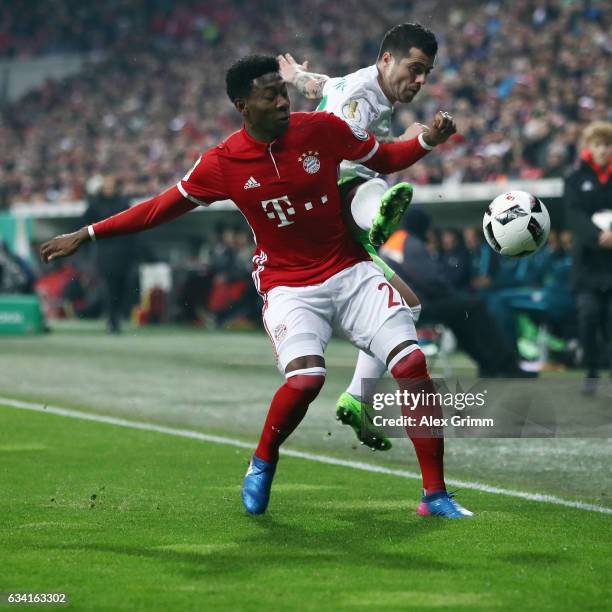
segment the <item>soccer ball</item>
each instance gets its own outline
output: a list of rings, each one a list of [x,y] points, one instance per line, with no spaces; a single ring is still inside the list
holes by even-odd
[[[512,191],[496,196],[483,215],[483,227],[485,238],[493,250],[502,255],[512,257],[524,257],[537,251],[547,240],[550,230],[550,216],[545,206],[538,198],[524,191]]]

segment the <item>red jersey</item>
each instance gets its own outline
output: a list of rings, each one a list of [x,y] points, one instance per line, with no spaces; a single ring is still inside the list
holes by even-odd
[[[229,199],[235,202],[252,228],[256,243],[253,278],[258,291],[264,293],[276,286],[305,286],[319,284],[346,268],[369,258],[363,247],[354,240],[343,221],[337,180],[339,163],[345,159],[364,164],[380,173],[390,173],[410,166],[429,152],[416,138],[408,141],[380,145],[372,135],[358,127],[350,126],[334,115],[324,112],[291,114],[289,129],[273,143],[258,142],[243,128],[216,147],[205,152],[190,171],[176,186],[131,208],[88,227],[92,240],[141,231],[169,221],[201,205],[207,206],[215,201]]]
[[[370,257],[351,235],[342,219],[340,195],[337,184],[339,164],[343,159],[365,161],[374,155],[379,144],[368,132],[349,127],[344,121],[328,113],[292,113],[288,130],[272,143],[260,142],[251,137],[244,127],[201,157],[193,168],[177,185],[183,196],[200,205],[207,205],[217,200],[232,199],[244,215],[254,234],[256,245],[253,277],[258,292],[265,293],[275,286],[304,286],[320,284],[338,272]]]

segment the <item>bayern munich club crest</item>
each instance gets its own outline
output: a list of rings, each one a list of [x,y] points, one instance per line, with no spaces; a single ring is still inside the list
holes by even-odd
[[[287,333],[287,326],[283,323],[279,323],[274,329],[273,333],[274,337],[277,342],[281,342],[285,337]]]
[[[320,168],[321,164],[318,151],[309,151],[302,154],[297,160],[302,163],[304,170],[309,174],[314,174],[318,172]]]

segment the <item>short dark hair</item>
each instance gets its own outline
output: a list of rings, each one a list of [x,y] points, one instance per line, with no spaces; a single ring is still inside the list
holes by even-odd
[[[238,60],[229,68],[226,74],[226,90],[229,97],[232,102],[239,98],[247,98],[252,90],[253,80],[265,74],[273,72],[279,72],[279,65],[278,61],[274,56],[258,55],[249,55]]]
[[[386,33],[381,44],[378,59],[380,60],[383,54],[387,51],[394,55],[403,54],[407,55],[412,47],[419,49],[425,53],[428,57],[435,57],[438,49],[438,44],[435,36],[432,31],[417,23],[405,23],[394,26]]]

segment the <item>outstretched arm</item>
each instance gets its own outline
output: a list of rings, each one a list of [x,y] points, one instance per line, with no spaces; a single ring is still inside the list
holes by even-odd
[[[443,143],[456,132],[456,127],[452,116],[445,112],[439,110],[430,126],[416,137],[408,140],[399,141],[389,144],[381,143],[371,158],[363,161],[364,165],[382,174],[388,174],[402,170],[410,166],[423,157],[437,145]]]
[[[428,126],[416,122],[408,126],[402,134],[398,137],[392,136],[381,137],[377,137],[378,142],[382,144],[388,144],[390,143],[407,141],[417,137],[421,134],[429,130]]]
[[[314,73],[307,71],[308,62],[306,61],[302,64],[298,64],[294,58],[288,53],[278,56],[280,70],[280,74],[287,83],[294,85],[299,92],[304,96],[311,99],[318,99],[322,97],[325,84],[329,79],[328,75]]]
[[[438,112],[428,129],[409,140],[386,144],[378,142],[372,133],[357,126],[348,123],[333,114],[322,111],[314,114],[322,124],[322,133],[325,133],[330,152],[334,154],[339,163],[343,160],[349,160],[365,166],[381,174],[389,174],[407,168],[422,158],[437,145],[443,143],[456,132],[455,123],[450,115],[442,111]]]
[[[58,236],[43,244],[40,249],[40,257],[44,263],[73,254],[84,242],[143,231],[172,220],[198,206],[186,198],[181,194],[177,186],[173,187],[156,196],[137,205],[92,225],[86,226],[75,232]]]

